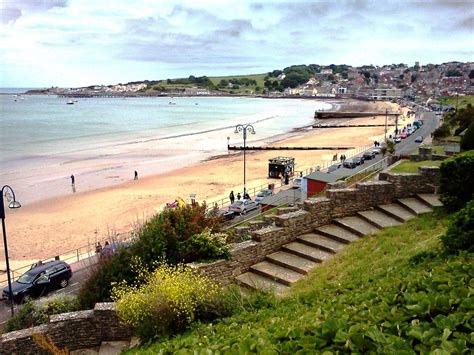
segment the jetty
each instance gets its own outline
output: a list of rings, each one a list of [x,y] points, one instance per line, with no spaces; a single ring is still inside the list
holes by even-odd
[[[384,116],[399,116],[401,113],[387,112],[353,112],[331,111],[315,111],[314,118],[319,119],[331,119],[354,118],[365,117]]]
[[[361,127],[374,127],[397,126],[394,124],[386,124],[388,125],[382,124],[361,124],[357,125],[351,124],[316,124],[312,125],[312,128],[342,128]]]
[[[344,150],[355,149],[355,147],[346,146],[332,147],[325,146],[315,147],[301,147],[279,146],[244,146],[232,146],[228,145],[228,150],[253,150],[257,151],[270,150]]]

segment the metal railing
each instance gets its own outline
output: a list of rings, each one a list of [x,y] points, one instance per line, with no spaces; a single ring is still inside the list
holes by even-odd
[[[348,186],[350,187],[354,186],[356,183],[360,182],[365,181],[371,178],[379,172],[386,168],[388,160],[389,157],[384,157],[384,158],[355,173],[352,175],[345,178],[344,180],[349,180],[354,177],[358,175],[363,174],[367,172],[373,172],[370,174],[365,176],[358,180],[353,182]]]
[[[70,264],[79,262],[87,259],[96,263],[98,259],[94,260],[97,254],[95,244],[89,244],[70,250],[61,254],[56,255],[52,257],[37,260],[40,261],[44,264],[53,260],[61,260]],[[130,241],[132,237],[128,234],[116,234],[108,238],[114,250],[122,244]],[[32,265],[30,264],[14,269],[10,270],[12,283],[27,271],[31,269]],[[0,277],[0,287],[6,287],[8,282],[6,271],[5,274]]]

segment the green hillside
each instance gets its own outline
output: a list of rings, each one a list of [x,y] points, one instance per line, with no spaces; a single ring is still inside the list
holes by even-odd
[[[474,262],[472,253],[464,253],[459,256],[445,256],[440,249],[439,237],[446,229],[448,218],[443,211],[438,210],[433,213],[416,218],[396,228],[389,228],[347,246],[342,252],[323,264],[294,287],[291,296],[282,299],[260,294],[248,300],[242,300],[241,305],[234,315],[213,324],[199,324],[187,332],[170,339],[160,339],[140,349],[133,349],[130,353],[150,354],[193,353],[263,353],[268,354],[340,352],[373,353],[413,353],[417,352],[442,354],[467,352],[474,347],[473,329],[474,300],[473,293]]]
[[[444,105],[449,105],[455,107],[456,107],[456,102],[458,106],[458,109],[465,108],[470,103],[473,107],[474,105],[474,95],[468,95],[466,96],[461,96],[457,97],[455,96],[447,97],[447,96],[440,99],[441,103]]]

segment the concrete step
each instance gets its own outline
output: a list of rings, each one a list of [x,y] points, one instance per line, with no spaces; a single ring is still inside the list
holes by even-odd
[[[329,252],[309,246],[305,244],[297,242],[293,242],[287,244],[282,247],[282,250],[289,253],[294,254],[307,259],[313,261],[317,263],[321,262],[331,257],[333,254]]]
[[[359,216],[348,216],[350,217],[337,218],[332,222],[342,227],[347,229],[353,233],[361,237],[367,235],[377,233],[379,229],[368,222],[364,219]]]
[[[280,295],[285,293],[288,291],[289,287],[278,282],[268,278],[252,272],[248,272],[238,276],[235,278],[237,282],[240,286],[252,289],[257,289],[261,290],[270,291]]]
[[[428,206],[433,208],[434,207],[442,207],[443,205],[439,198],[440,196],[437,194],[419,194],[416,197],[422,202],[424,203]]]
[[[304,275],[300,273],[279,265],[274,264],[268,261],[264,261],[251,266],[250,269],[251,271],[262,276],[267,277],[288,286],[297,281]]]
[[[341,227],[334,224],[329,224],[317,228],[316,231],[318,233],[340,242],[346,244],[353,242],[359,239],[357,235],[351,232],[346,229]]]
[[[98,353],[100,355],[115,355],[120,354],[125,350],[129,349],[130,342],[128,341],[109,341],[105,342],[102,342]]]
[[[415,215],[405,208],[403,207],[399,204],[391,203],[393,204],[388,204],[376,206],[378,207],[376,208],[393,218],[402,223],[414,217],[415,217]]]
[[[299,273],[304,275],[314,268],[320,264],[298,256],[297,255],[288,253],[283,251],[280,251],[266,256],[267,260],[274,264],[281,266]]]
[[[358,215],[374,226],[381,229],[382,228],[397,226],[402,223],[379,210],[369,210],[365,211],[358,212]]]
[[[414,198],[406,198],[398,199],[397,202],[414,214],[418,215],[431,212],[434,210],[416,198],[412,197]]]
[[[306,234],[298,237],[297,240],[298,242],[333,253],[337,253],[343,249],[344,244],[338,241],[322,235],[317,233],[309,233],[311,234]]]

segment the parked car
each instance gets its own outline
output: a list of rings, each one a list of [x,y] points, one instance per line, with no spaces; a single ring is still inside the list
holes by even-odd
[[[46,294],[50,291],[57,288],[65,288],[69,283],[72,273],[71,267],[65,262],[60,260],[50,261],[32,268],[22,275],[15,281],[12,284],[12,302],[21,303],[33,297],[39,297]],[[10,299],[9,287],[3,288],[2,297],[5,299]]]
[[[373,152],[376,156],[377,155],[381,153],[381,149],[379,148],[373,148],[372,150],[372,154]]]
[[[352,169],[356,167],[356,165],[354,161],[350,160],[345,160],[343,163],[343,167],[346,168]]]
[[[249,200],[239,200],[235,202],[229,207],[229,211],[233,211],[234,213],[241,214],[245,214],[250,211],[257,209],[258,209],[258,205],[255,201]]]
[[[363,158],[366,160],[371,160],[375,158],[376,153],[372,150],[373,151],[367,151],[363,154]]]
[[[419,143],[423,142],[423,137],[421,136],[419,136],[415,138],[415,142]]]
[[[400,143],[402,139],[400,138],[402,137],[399,136],[395,137],[394,142],[396,143]]]
[[[263,189],[256,195],[255,200],[256,203],[260,203],[260,201],[264,199],[267,196],[273,195],[273,191],[269,189]]]
[[[329,165],[327,172],[330,173],[338,169],[343,165],[341,164],[334,164],[330,166]]]
[[[302,177],[297,177],[293,180],[292,184],[292,188],[300,188],[302,187],[302,183],[303,179]]]
[[[406,139],[408,136],[408,134],[406,133],[401,133],[398,137],[402,139]]]
[[[353,161],[356,165],[359,165],[364,164],[364,158],[362,157],[355,157],[354,156]]]

